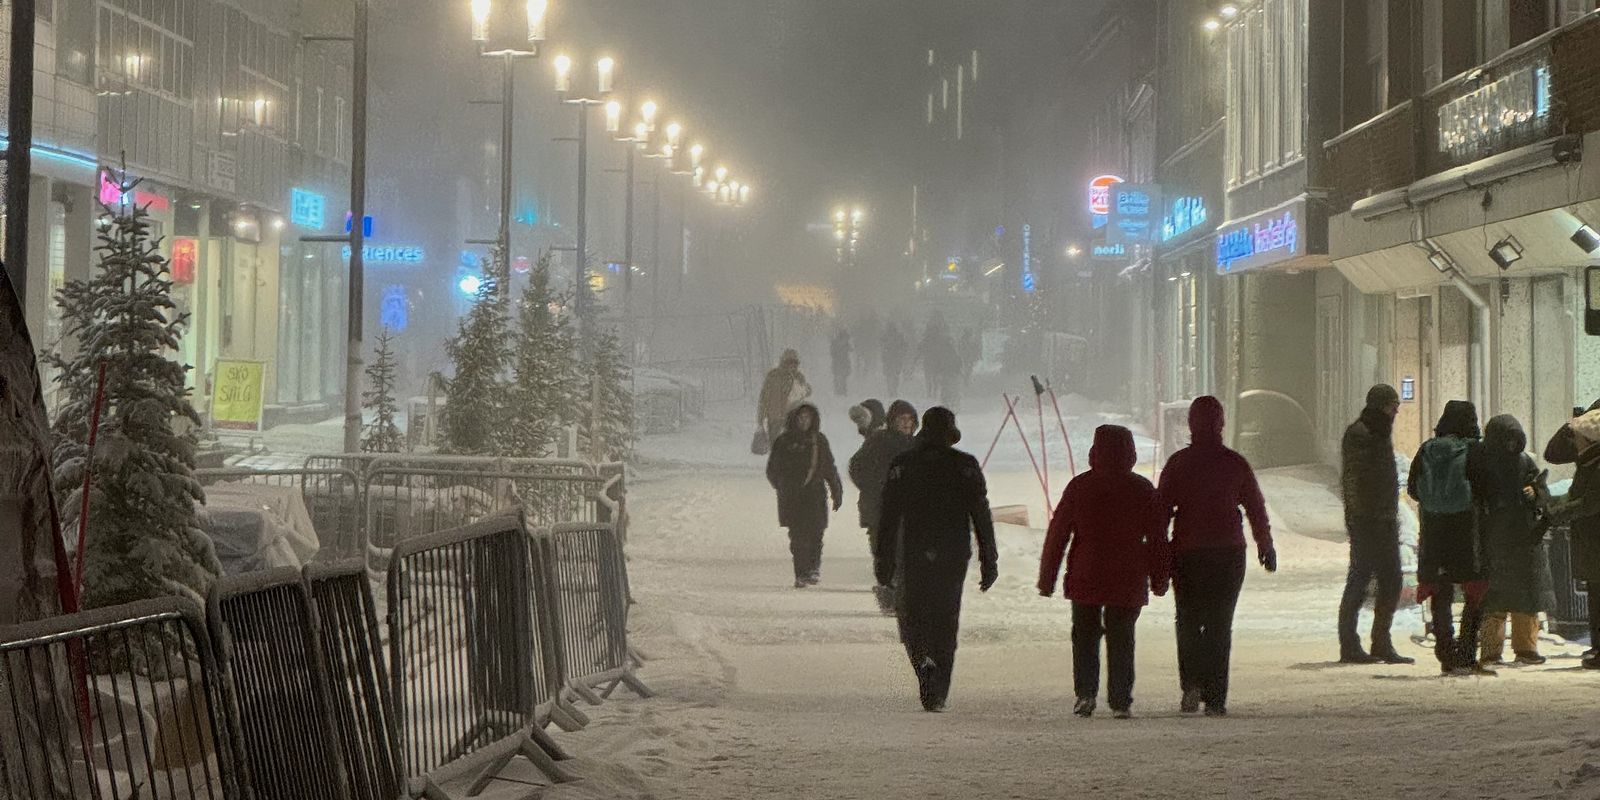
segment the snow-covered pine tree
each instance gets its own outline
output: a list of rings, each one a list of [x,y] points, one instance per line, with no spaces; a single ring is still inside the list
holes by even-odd
[[[586,385],[581,388],[586,394],[584,403],[585,417],[582,421],[587,441],[587,454],[599,460],[621,460],[627,457],[636,439],[630,371],[625,359],[619,335],[613,328],[597,326],[588,350],[588,359],[585,369]]]
[[[85,607],[95,607],[178,593],[200,602],[221,570],[211,541],[201,528],[199,507],[205,498],[193,474],[199,418],[184,383],[188,366],[173,360],[189,318],[172,303],[170,267],[152,239],[146,210],[132,205],[106,210],[110,221],[98,238],[99,269],[90,280],[68,282],[58,295],[65,337],[77,344],[73,354],[53,353],[48,358],[57,369],[62,401],[54,426],[53,480],[63,511],[63,529],[70,534],[78,531],[90,422],[100,364],[105,364],[104,398],[95,448],[89,506],[85,571]]]
[[[404,449],[404,439],[396,423],[398,408],[394,395],[396,378],[393,352],[390,346],[391,338],[388,329],[384,327],[378,335],[374,360],[366,367],[365,373],[369,383],[369,389],[363,393],[363,407],[373,415],[373,422],[365,427],[361,443],[361,451],[376,453],[398,453]]]
[[[574,351],[574,339],[568,318],[558,308],[560,301],[550,284],[551,256],[547,253],[540,257],[521,298],[512,359],[512,384],[508,393],[510,403],[503,454],[514,457],[544,457],[559,439],[562,423],[570,421],[578,398],[576,389],[581,381]]]
[[[501,255],[498,250],[485,265],[483,278],[471,309],[458,323],[458,335],[446,343],[446,353],[454,367],[454,375],[448,378],[440,377],[447,404],[440,425],[443,452],[458,455],[492,455],[498,452],[508,406],[506,372],[510,358],[507,294],[495,278],[503,272],[497,268]]]

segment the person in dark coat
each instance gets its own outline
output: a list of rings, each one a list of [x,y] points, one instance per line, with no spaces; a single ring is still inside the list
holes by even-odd
[[[824,532],[828,523],[830,494],[834,512],[842,506],[842,485],[827,437],[819,429],[820,418],[816,406],[803,402],[789,414],[784,430],[774,443],[767,465],[767,477],[777,494],[779,525],[788,529],[795,576],[795,589],[815,585],[819,582]]]
[[[908,353],[908,342],[895,322],[891,321],[885,326],[882,345],[882,367],[887,386],[888,394],[892,396],[898,394],[900,381],[906,370],[906,361]]]
[[[1509,414],[1492,417],[1485,427],[1483,445],[1469,456],[1468,473],[1472,483],[1487,570],[1488,588],[1484,600],[1484,618],[1479,641],[1479,663],[1489,667],[1501,662],[1508,616],[1511,624],[1513,652],[1517,663],[1538,665],[1547,660],[1538,653],[1538,614],[1542,609],[1541,585],[1543,571],[1548,568],[1542,543],[1543,530],[1537,523],[1548,497],[1539,468],[1526,452],[1527,438],[1519,422]]]
[[[907,401],[897,400],[890,405],[887,427],[872,434],[851,458],[848,468],[849,476],[858,490],[858,503],[861,526],[867,530],[870,552],[877,554],[884,532],[877,527],[882,508],[882,496],[891,465],[896,458],[914,446],[918,423],[916,409]],[[888,615],[895,613],[893,584],[873,587],[880,612]],[[885,546],[897,550],[897,540]],[[897,532],[890,532],[888,536],[895,537]]]
[[[935,712],[944,710],[954,667],[963,587],[976,536],[980,566],[980,589],[986,592],[998,578],[998,556],[985,481],[977,459],[953,447],[961,440],[953,412],[938,406],[924,413],[922,429],[913,448],[894,459],[886,482],[878,530],[901,532],[899,549],[886,545],[893,537],[880,536],[874,560],[878,585],[890,586],[899,568],[903,584],[897,602],[901,638],[918,679],[920,699],[925,710]]]
[[[1572,570],[1574,579],[1585,581],[1588,595],[1591,643],[1600,643],[1600,410],[1592,410],[1569,423],[1573,444],[1578,454],[1575,460],[1576,471],[1571,486],[1564,496],[1552,501],[1547,516],[1548,524],[1570,526]],[[1600,669],[1600,655],[1589,655],[1582,663],[1585,669]]]
[[[961,367],[961,380],[963,389],[969,386],[974,371],[982,356],[982,337],[975,329],[969,329],[964,332],[959,348]]]
[[[875,433],[884,429],[887,422],[886,413],[882,404],[879,400],[869,398],[854,406],[848,412],[849,418],[857,427],[858,432],[865,441]]]
[[[1400,395],[1390,385],[1380,384],[1370,388],[1361,416],[1346,429],[1341,442],[1341,483],[1345,523],[1350,545],[1350,565],[1339,609],[1338,628],[1341,663],[1366,664],[1370,663],[1411,664],[1416,660],[1400,655],[1393,646],[1391,628],[1402,588],[1399,530],[1399,484],[1392,439],[1393,423],[1400,406]],[[1366,595],[1367,586],[1376,580],[1370,653],[1362,648],[1357,626],[1358,615]]]
[[[1118,425],[1098,426],[1090,453],[1090,470],[1074,478],[1065,489],[1053,516],[1042,553],[1037,587],[1041,596],[1053,595],[1063,558],[1067,561],[1063,592],[1072,606],[1072,644],[1076,715],[1089,718],[1095,709],[1099,686],[1101,638],[1105,639],[1110,708],[1116,718],[1130,718],[1134,680],[1135,625],[1151,589],[1160,597],[1168,588],[1167,559],[1164,537],[1155,529],[1155,488],[1147,479],[1132,472],[1138,459],[1131,431]]]
[[[847,392],[848,381],[852,368],[852,346],[850,334],[844,327],[840,326],[835,332],[830,343],[831,364],[836,396],[844,396]]]
[[[1172,582],[1175,595],[1180,683],[1182,691],[1181,712],[1195,713],[1203,702],[1207,716],[1226,716],[1233,617],[1244,578],[1246,553],[1243,522],[1248,517],[1260,564],[1269,572],[1276,572],[1277,560],[1264,499],[1249,462],[1223,444],[1224,408],[1214,396],[1197,397],[1188,411],[1191,445],[1173,454],[1161,473],[1157,499],[1158,525],[1164,541],[1167,524],[1172,522]]]
[[[1568,465],[1576,463],[1580,454],[1580,450],[1575,441],[1571,423],[1567,423],[1554,434],[1545,447],[1543,455],[1545,462],[1551,465]],[[1597,399],[1592,405],[1588,407],[1587,412],[1576,414],[1574,419],[1581,417],[1586,413],[1600,410],[1600,399]]]
[[[917,357],[922,365],[927,396],[947,403],[952,401],[958,388],[956,383],[960,369],[960,359],[955,342],[942,315],[935,313],[928,321],[918,349]]]
[[[1407,483],[1408,494],[1419,503],[1420,523],[1417,578],[1419,603],[1431,601],[1435,653],[1444,674],[1495,674],[1479,664],[1476,655],[1482,604],[1486,590],[1472,489],[1466,466],[1481,437],[1474,405],[1470,401],[1449,400],[1435,429],[1435,437],[1423,443],[1413,460]],[[1459,641],[1452,621],[1454,599],[1458,585],[1465,594]]]

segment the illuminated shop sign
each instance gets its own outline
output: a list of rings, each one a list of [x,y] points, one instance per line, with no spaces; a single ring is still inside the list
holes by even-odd
[[[1037,287],[1036,277],[1033,270],[1033,262],[1031,250],[1031,224],[1024,224],[1022,231],[1022,263],[1021,286],[1023,292],[1030,294],[1036,291]]]
[[[1110,189],[1111,203],[1109,218],[1108,243],[1134,244],[1150,242],[1155,239],[1156,219],[1160,212],[1161,188],[1155,185],[1140,185],[1124,183]]]
[[[1476,158],[1484,151],[1542,134],[1548,126],[1551,108],[1551,73],[1548,63],[1532,65],[1508,74],[1441,105],[1438,111],[1438,150],[1459,160]]]
[[[1107,174],[1095,177],[1090,181],[1088,192],[1089,209],[1091,216],[1093,228],[1097,229],[1103,227],[1107,224],[1112,206],[1111,187],[1123,183],[1124,179],[1119,176]]]
[[[1204,225],[1208,219],[1208,211],[1203,198],[1196,196],[1181,196],[1172,199],[1167,205],[1161,228],[1161,242],[1170,242]]]
[[[195,280],[199,249],[198,239],[183,237],[172,239],[172,254],[170,260],[170,269],[173,282],[180,285],[194,284]]]
[[[1224,274],[1244,272],[1295,258],[1303,254],[1300,231],[1305,205],[1302,199],[1286,209],[1276,209],[1227,227],[1218,233],[1216,243],[1216,262],[1218,272]]]
[[[1118,243],[1113,244],[1098,244],[1093,246],[1091,250],[1091,257],[1098,259],[1109,259],[1113,260],[1125,258],[1128,254],[1128,249],[1124,244]]]
[[[294,187],[291,191],[290,206],[290,220],[292,224],[307,229],[321,231],[325,224],[326,202],[324,196],[318,193]]]
[[[130,204],[153,211],[167,211],[170,207],[170,202],[164,196],[140,189],[127,193],[122,192],[119,183],[103,170],[100,174],[100,183],[98,193],[99,202],[108,207],[115,208]]]
[[[420,264],[426,259],[424,248],[414,245],[364,245],[362,250],[363,260],[365,264]],[[343,258],[350,259],[351,250],[347,244],[342,249]]]

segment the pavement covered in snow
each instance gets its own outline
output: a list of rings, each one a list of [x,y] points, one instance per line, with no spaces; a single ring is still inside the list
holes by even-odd
[[[642,441],[640,469],[630,484],[633,641],[651,659],[640,675],[660,694],[652,700],[622,699],[592,711],[592,726],[556,738],[578,756],[580,782],[547,788],[524,763],[490,786],[487,798],[813,798],[1259,797],[1600,798],[1600,760],[1600,676],[1578,669],[1577,646],[1543,642],[1548,666],[1503,669],[1495,678],[1440,678],[1430,652],[1408,640],[1422,628],[1415,609],[1397,619],[1396,639],[1415,667],[1338,667],[1333,625],[1346,559],[1336,501],[1313,470],[1291,470],[1264,475],[1282,568],[1273,576],[1252,566],[1237,617],[1229,719],[1179,715],[1171,598],[1156,599],[1142,617],[1133,721],[1072,717],[1068,607],[1063,600],[1039,598],[1034,589],[1044,495],[1013,432],[1003,439],[989,467],[992,503],[1027,505],[1034,528],[1001,526],[1001,582],[986,596],[969,586],[950,712],[936,716],[921,712],[893,623],[874,609],[866,538],[855,524],[853,491],[827,535],[822,585],[793,590],[786,543],[757,457],[747,454],[752,413],[725,408],[675,434]],[[828,432],[842,464],[859,441],[843,415],[845,403],[822,403]],[[965,447],[982,455],[1001,419],[998,413],[964,415]],[[1080,467],[1098,414],[1076,407],[1068,423]],[[1057,431],[1050,443],[1053,495],[1065,484],[1066,454]]]

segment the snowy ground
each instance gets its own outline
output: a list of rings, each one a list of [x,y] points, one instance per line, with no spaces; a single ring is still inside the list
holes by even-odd
[[[593,725],[558,739],[581,758],[573,768],[588,779],[551,789],[538,786],[524,764],[493,785],[488,797],[811,798],[1259,797],[1600,798],[1600,753],[1600,676],[1577,669],[1576,647],[1545,643],[1548,667],[1504,669],[1498,678],[1440,679],[1430,653],[1406,639],[1421,627],[1415,612],[1396,622],[1401,649],[1420,662],[1413,667],[1337,667],[1333,625],[1345,559],[1334,498],[1302,471],[1266,476],[1282,567],[1276,576],[1252,569],[1238,615],[1230,718],[1219,720],[1178,715],[1171,598],[1158,599],[1142,616],[1134,721],[1072,718],[1068,612],[1063,600],[1039,598],[1033,589],[1040,532],[1015,526],[1001,529],[1001,582],[986,596],[969,589],[950,713],[922,713],[892,623],[872,607],[866,539],[854,523],[853,495],[829,532],[821,587],[794,591],[786,547],[757,458],[747,454],[752,412],[729,408],[681,433],[642,442],[640,475],[630,484],[634,642],[652,659],[641,674],[659,697],[621,700],[592,711]],[[993,503],[1029,505],[1034,525],[1042,525],[1042,491],[1013,432],[998,449],[990,470]],[[829,432],[841,463],[857,445],[839,403],[823,403]],[[993,413],[962,416],[969,449],[983,454],[1001,418]],[[1097,414],[1069,421],[1080,467]],[[1059,493],[1066,463],[1058,433],[1051,446],[1052,493]]]

